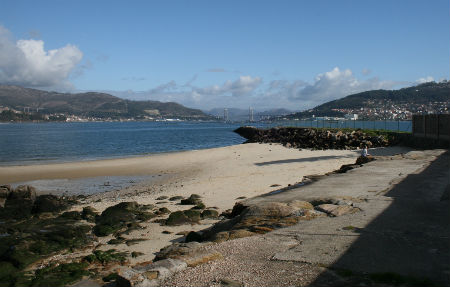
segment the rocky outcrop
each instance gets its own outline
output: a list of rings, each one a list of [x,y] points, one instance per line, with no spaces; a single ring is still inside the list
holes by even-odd
[[[233,131],[246,138],[248,143],[280,143],[287,147],[298,148],[327,149],[354,149],[362,147],[366,145],[369,147],[378,147],[387,146],[395,144],[395,140],[389,139],[385,136],[379,135],[370,135],[360,130],[349,131],[306,128],[283,127],[267,129],[260,129],[252,127],[241,127]]]

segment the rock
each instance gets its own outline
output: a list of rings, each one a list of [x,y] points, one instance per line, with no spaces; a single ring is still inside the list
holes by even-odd
[[[200,253],[188,256],[184,258],[181,259],[185,262],[186,262],[188,267],[193,267],[210,262],[214,260],[216,260],[223,259],[223,255],[221,253],[217,252],[214,252],[210,253]]]
[[[256,233],[243,229],[239,229],[237,230],[233,230],[229,232],[229,236],[228,236],[227,240],[237,239],[240,238],[249,237],[255,235]]]
[[[193,231],[192,231],[188,233],[185,239],[185,241],[186,243],[191,242],[201,242],[202,240],[202,235],[200,233]]]
[[[95,222],[95,219],[98,215],[97,211],[93,208],[89,206],[85,207],[84,207],[81,213],[81,218],[89,222]]]
[[[185,198],[182,196],[172,196],[174,197],[170,197],[169,200],[170,201],[177,201]]]
[[[158,209],[159,210],[154,213],[158,215],[169,214],[171,212],[168,208],[164,207],[162,207]]]
[[[74,211],[67,211],[69,212],[65,212],[60,216],[63,218],[75,220],[81,220],[82,218],[80,212]]]
[[[11,187],[8,185],[3,185],[1,186],[0,187],[0,207],[4,207],[6,200],[8,197],[11,191]]]
[[[44,195],[41,195],[36,198],[33,209],[33,213],[52,212],[59,212],[63,210],[68,208],[68,205],[66,201],[59,197],[54,195],[48,194]]]
[[[356,161],[356,165],[359,165],[367,163],[374,160],[375,159],[371,156],[359,156]]]
[[[220,279],[220,286],[235,287],[242,287],[245,285],[239,282],[239,281],[226,278],[222,278],[224,279]]]
[[[294,207],[299,209],[310,210],[314,209],[314,206],[310,203],[305,201],[295,200],[293,201],[288,203],[287,205],[291,207]]]
[[[200,219],[200,212],[196,210],[187,210],[183,211],[176,211],[170,214],[168,218],[165,223],[167,225],[175,225],[192,224],[197,223]]]
[[[185,243],[174,243],[161,249],[161,250],[155,253],[155,257],[154,261],[157,261],[170,258],[174,259],[179,258],[183,256],[192,254],[198,250],[201,246],[204,246],[202,244],[198,242],[192,241],[193,242]]]
[[[34,203],[36,199],[36,192],[34,188],[35,187],[22,185],[16,188],[15,190],[11,190],[4,204],[4,208],[2,217],[6,216],[10,218],[20,219],[27,218],[31,217]]]
[[[137,226],[137,221],[145,221],[150,219],[155,216],[153,213],[144,211],[141,206],[135,202],[123,202],[113,206],[109,207],[102,212],[101,216],[96,218],[96,224],[93,230],[97,236],[104,236],[122,231],[127,228],[130,229]]]
[[[168,199],[168,196],[161,196],[157,198],[155,199],[157,200],[163,200]]]
[[[316,210],[323,212],[329,215],[334,217],[341,216],[347,214],[351,214],[360,211],[360,209],[358,208],[347,205],[324,204],[323,204],[316,206]]]
[[[206,208],[205,204],[202,202],[197,203],[194,207],[190,208],[193,209],[202,210]]]
[[[204,219],[208,218],[217,219],[219,215],[218,211],[209,209],[205,210],[201,213],[201,218]]]
[[[187,266],[186,262],[180,260],[172,259],[166,259],[160,261],[149,264],[143,265],[139,265],[132,268],[123,267],[118,270],[118,275],[116,281],[116,287],[149,286],[158,286],[158,282],[168,277],[177,272],[184,270]]]
[[[203,202],[201,200],[199,195],[195,194],[191,194],[191,196],[190,197],[186,199],[182,199],[180,203],[182,205],[197,205]]]

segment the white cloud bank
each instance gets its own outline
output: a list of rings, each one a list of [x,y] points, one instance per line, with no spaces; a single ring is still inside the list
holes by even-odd
[[[426,76],[428,77],[420,78],[417,80],[416,81],[417,84],[421,84],[429,82],[433,82],[434,80],[434,78],[430,76]]]
[[[23,40],[13,41],[9,31],[0,25],[0,84],[5,84],[18,85],[28,87],[66,89],[72,87],[68,79],[71,73],[81,61],[83,54],[76,46],[69,44],[61,48],[52,50],[45,51],[43,40]]]
[[[218,107],[227,107],[246,108],[250,106],[262,110],[276,108],[287,108],[293,110],[301,110],[313,107],[322,103],[356,93],[376,89],[391,89],[400,85],[406,85],[407,82],[383,81],[375,77],[365,80],[358,80],[349,69],[342,70],[337,67],[330,71],[318,74],[312,83],[301,80],[275,80],[265,83],[261,77],[241,76],[233,81],[227,81],[222,84],[203,87],[180,85],[172,81],[147,91],[137,92],[130,91],[122,92],[109,92],[118,96],[131,99],[144,100],[175,101],[187,106],[206,110]]]

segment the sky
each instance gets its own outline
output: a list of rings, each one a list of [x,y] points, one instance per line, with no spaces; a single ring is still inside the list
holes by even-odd
[[[292,1],[230,0],[107,1],[46,1],[2,0],[0,12],[0,84],[17,85],[46,90],[70,92],[102,91],[124,98],[139,100],[175,101],[187,106],[206,110],[214,108],[235,108],[263,110],[275,108],[284,108],[294,111],[308,109],[325,102],[359,92],[375,89],[396,89],[425,82],[449,80],[450,60],[450,9],[448,0],[417,1],[413,0],[298,0]]]

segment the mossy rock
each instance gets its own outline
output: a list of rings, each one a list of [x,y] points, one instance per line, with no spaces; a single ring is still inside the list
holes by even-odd
[[[193,207],[190,209],[202,210],[206,208],[205,204],[202,202],[197,203],[194,207]]]
[[[37,197],[34,203],[33,209],[33,213],[52,212],[59,212],[68,208],[69,204],[63,198],[50,194],[44,194],[46,195],[41,195]]]
[[[95,219],[97,215],[98,217],[98,213],[93,207],[87,206],[88,207],[84,207],[81,213],[81,218],[89,222],[95,222]]]
[[[135,202],[123,202],[113,206],[109,207],[103,211],[101,215],[96,218],[96,225],[93,231],[98,236],[106,236],[110,234],[118,233],[127,229],[130,229],[130,224],[138,223],[136,221],[146,221],[156,216],[153,213],[144,211],[146,209],[141,206]]]
[[[55,267],[51,266],[36,270],[35,275],[31,282],[31,286],[64,286],[72,284],[80,280],[84,276],[90,275],[86,269],[88,266],[87,262],[74,263],[69,263],[61,264]]]
[[[170,214],[168,218],[165,223],[167,225],[177,225],[190,224],[197,223],[200,219],[200,213],[199,211],[191,210],[187,210],[185,211],[176,211]]]
[[[217,219],[219,216],[219,215],[218,211],[209,209],[205,210],[201,213],[201,218],[204,219],[209,218],[213,219]]]
[[[158,214],[168,214],[172,212],[168,209],[169,208],[164,207],[158,209]]]
[[[202,201],[199,195],[195,194],[191,194],[189,198],[185,199],[182,199],[180,203],[182,205],[196,205],[202,203]]]
[[[164,200],[168,199],[168,196],[159,196],[159,197],[155,199],[157,200]]]
[[[170,197],[169,200],[170,201],[176,201],[184,199],[184,197],[182,196],[172,196],[174,197]]]
[[[104,265],[106,264],[113,263],[124,263],[128,254],[127,252],[118,252],[114,249],[109,249],[111,250],[104,251],[100,250],[96,250],[90,255],[84,257],[83,260],[89,263],[100,263]]]
[[[81,213],[77,211],[68,211],[61,214],[61,217],[68,219],[77,220],[81,220],[82,218]]]

